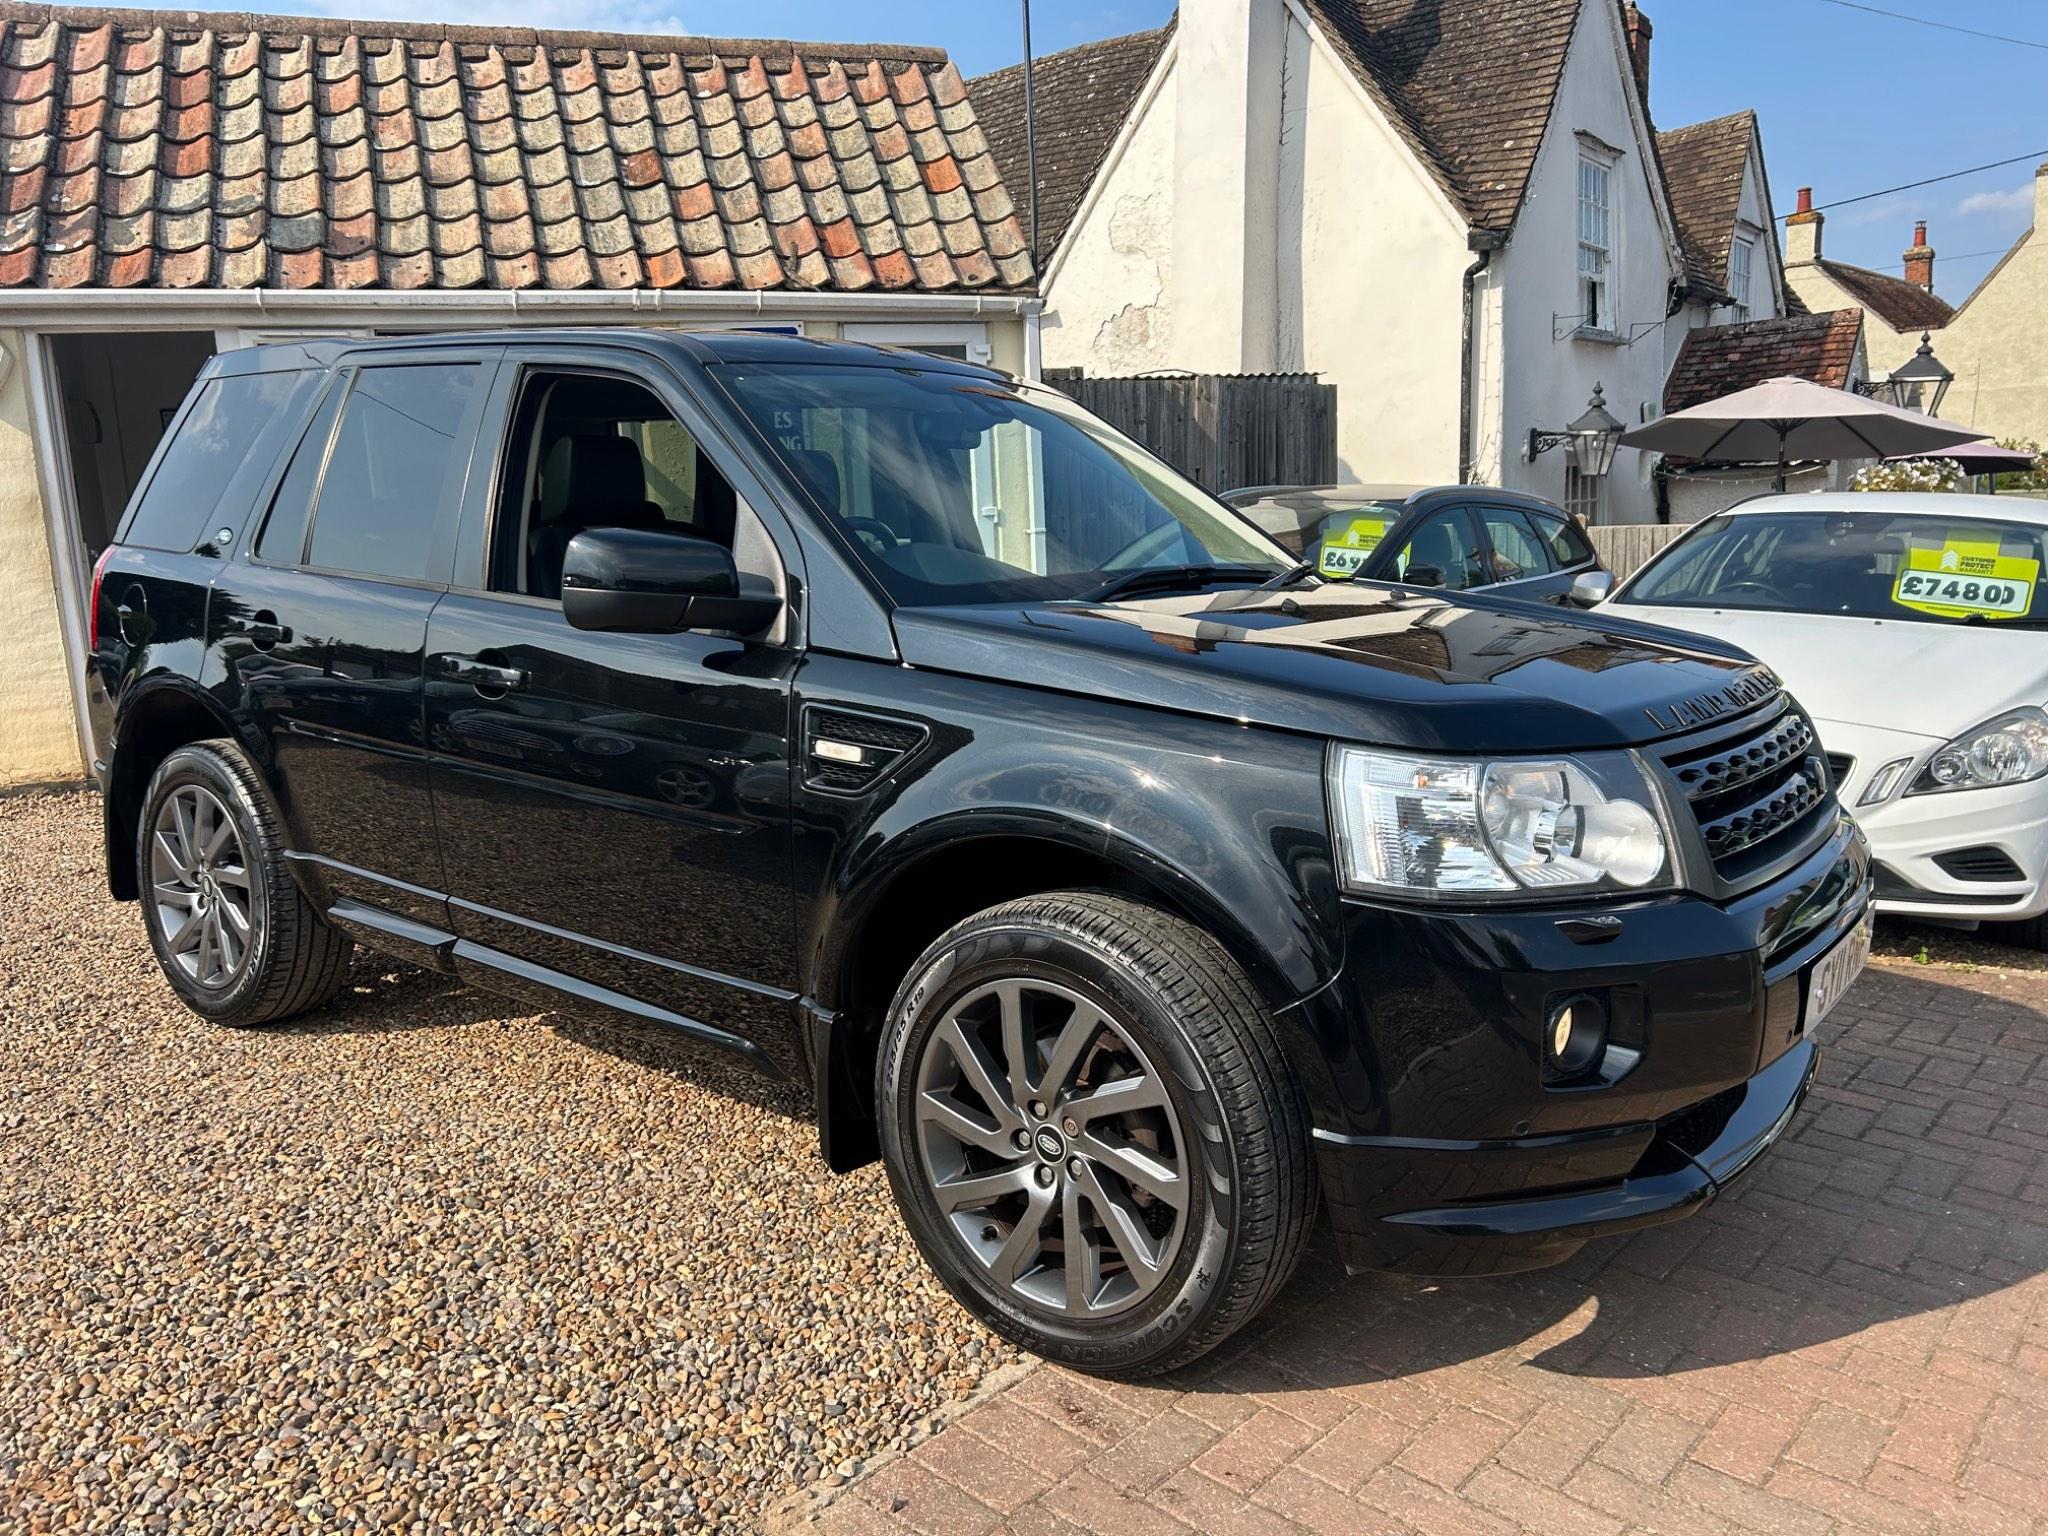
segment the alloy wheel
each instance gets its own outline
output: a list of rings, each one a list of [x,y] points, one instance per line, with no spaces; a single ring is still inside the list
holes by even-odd
[[[255,937],[255,915],[248,862],[240,834],[226,805],[204,785],[185,784],[172,791],[160,805],[152,828],[150,854],[151,899],[166,952],[197,985],[216,990],[229,986],[247,963]]]
[[[916,1083],[916,1136],[921,1172],[949,1227],[994,1283],[1028,1304],[1071,1320],[1100,1318],[1136,1306],[1170,1271],[1187,1227],[1191,1177],[1188,1150],[1160,1072],[1124,1025],[1074,990],[1035,978],[998,980],[971,990],[950,1006],[923,1045]]]

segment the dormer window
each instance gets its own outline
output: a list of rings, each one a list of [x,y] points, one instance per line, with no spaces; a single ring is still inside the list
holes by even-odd
[[[1733,301],[1734,317],[1737,322],[1746,322],[1752,318],[1751,288],[1754,244],[1748,237],[1737,236],[1731,245],[1728,279],[1728,287]]]
[[[1582,140],[1578,169],[1577,228],[1578,236],[1577,275],[1579,294],[1579,330],[1609,335],[1620,330],[1613,313],[1613,224],[1610,199],[1612,159],[1591,150]]]

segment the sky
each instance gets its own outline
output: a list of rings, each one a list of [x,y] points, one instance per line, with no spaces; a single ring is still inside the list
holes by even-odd
[[[1916,218],[1928,220],[1939,293],[1958,303],[2032,220],[2032,169],[2048,152],[2048,0],[1868,0],[1875,7],[2019,40],[2000,42],[1893,19],[1840,0],[1645,0],[1653,24],[1652,111],[1659,126],[1671,127],[1750,107],[1760,112],[1773,197],[1781,217],[1793,208],[1796,188],[1810,184],[1820,205],[1990,162],[2025,156],[2017,164],[1829,211],[1823,249],[1832,258],[1897,273]],[[1015,62],[1022,56],[1019,0],[495,0],[484,12],[472,0],[270,0],[265,10],[705,35],[916,43],[946,48],[969,76]],[[1033,46],[1038,54],[1158,25],[1172,13],[1174,0],[1033,0]]]

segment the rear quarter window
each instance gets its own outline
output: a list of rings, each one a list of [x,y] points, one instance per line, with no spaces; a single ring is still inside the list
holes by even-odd
[[[1567,568],[1592,561],[1596,556],[1585,534],[1570,520],[1538,512],[1530,514],[1551,549],[1560,568]]]
[[[309,376],[300,370],[233,375],[206,382],[191,405],[148,482],[121,541],[158,550],[189,552],[206,536],[220,511],[239,516],[244,507],[223,507],[225,495],[238,470],[259,457],[268,465],[294,413],[287,408]]]

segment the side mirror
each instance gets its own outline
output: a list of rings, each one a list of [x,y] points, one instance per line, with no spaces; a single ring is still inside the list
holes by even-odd
[[[1424,564],[1411,564],[1404,575],[1397,578],[1400,584],[1418,587],[1443,587],[1445,583],[1445,573],[1440,567]]]
[[[1615,579],[1609,571],[1597,569],[1580,572],[1574,579],[1568,591],[1568,602],[1575,606],[1590,609],[1606,599],[1614,588]]]
[[[766,628],[781,610],[781,598],[774,595],[743,594],[731,552],[720,544],[684,533],[636,528],[585,529],[570,539],[564,551],[561,590],[564,615],[572,627],[589,631],[663,633],[690,630],[717,630],[752,633]]]

